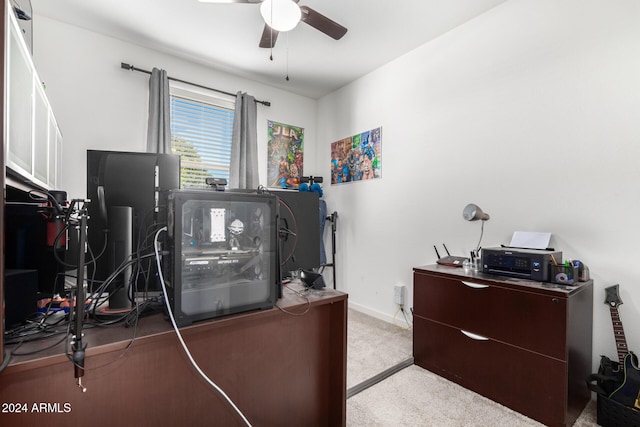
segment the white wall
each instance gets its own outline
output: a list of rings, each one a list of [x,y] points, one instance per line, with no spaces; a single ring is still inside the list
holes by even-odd
[[[121,69],[121,61],[142,69],[165,68],[169,76],[234,93],[240,90],[255,96],[259,100],[271,101],[271,108],[258,104],[258,139],[260,154],[259,160],[261,184],[266,185],[267,159],[267,119],[305,128],[305,146],[316,144],[316,101],[241,78],[133,44],[105,36],[38,15],[34,21],[34,61],[40,77],[45,83],[48,96],[63,134],[65,158],[61,189],[67,191],[70,197],[86,197],[86,149],[133,151],[145,151],[148,102],[148,74]],[[305,167],[316,163],[305,158]],[[304,173],[316,174],[310,166]]]
[[[147,76],[119,69],[122,61],[144,68],[162,67],[171,75],[232,92],[242,90],[272,103],[272,108],[258,106],[258,125],[268,119],[305,127],[305,173],[330,177],[330,142],[379,126],[383,127],[382,180],[324,187],[329,211],[338,211],[337,287],[350,293],[350,304],[389,321],[395,312],[392,285],[401,282],[412,288],[412,267],[436,261],[432,245],[446,243],[453,253],[465,254],[477,244],[481,224],[463,221],[461,214],[466,203],[475,202],[491,214],[482,243],[486,247],[508,242],[514,230],[550,231],[555,235],[552,244],[568,257],[581,259],[589,265],[595,282],[594,319],[594,365],[600,353],[615,356],[610,317],[603,302],[605,287],[619,282],[624,303],[620,310],[631,350],[640,348],[640,337],[634,329],[640,322],[640,288],[634,260],[638,258],[639,227],[634,212],[640,209],[640,131],[637,125],[640,114],[640,4],[632,0],[512,0],[317,102],[40,16],[34,32],[34,59],[64,135],[66,160],[61,186],[74,198],[85,195],[85,149],[143,150],[146,142]],[[266,132],[259,131],[261,178],[266,178]]]
[[[396,310],[391,286],[400,282],[412,288],[412,267],[432,263],[437,259],[432,246],[446,243],[452,253],[467,255],[480,238],[480,223],[463,221],[462,210],[467,203],[476,203],[492,216],[485,226],[482,247],[509,243],[513,230],[552,231],[552,245],[567,257],[587,262],[594,279],[594,367],[601,354],[616,355],[610,316],[604,301],[604,288],[619,283],[624,304],[620,309],[630,348],[640,352],[640,276],[635,260],[639,258],[640,226],[637,213],[640,207],[640,3],[634,0],[512,0],[320,100],[318,122],[318,168],[326,178],[330,173],[330,142],[382,125],[382,180],[324,186],[329,210],[339,211],[337,287],[350,293],[350,304],[382,318],[391,319]]]

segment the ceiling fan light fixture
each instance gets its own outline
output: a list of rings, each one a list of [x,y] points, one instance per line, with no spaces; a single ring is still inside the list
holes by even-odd
[[[296,27],[301,18],[301,11],[299,5],[292,0],[266,0],[262,2],[260,9],[261,14],[266,24],[275,30],[281,32],[289,31]]]

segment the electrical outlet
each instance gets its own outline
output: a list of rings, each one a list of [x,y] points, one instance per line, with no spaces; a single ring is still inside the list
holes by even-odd
[[[404,304],[404,300],[405,286],[400,284],[396,284],[398,285],[394,285],[394,302],[399,305],[403,305]]]

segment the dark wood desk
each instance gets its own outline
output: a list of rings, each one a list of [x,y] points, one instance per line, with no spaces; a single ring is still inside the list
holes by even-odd
[[[571,426],[592,397],[585,380],[592,369],[592,338],[593,282],[589,281],[570,287],[465,271],[461,268],[434,265],[414,268],[414,354],[415,364],[550,426]]]
[[[14,358],[11,363],[0,375],[0,411],[0,424],[14,426],[125,425],[148,426],[183,425],[194,426],[222,426],[243,425],[241,420],[225,400],[201,378],[190,364],[169,322],[161,314],[140,319],[135,343],[126,351],[133,334],[133,328],[119,327],[88,329],[84,337],[88,345],[83,382],[87,389],[84,394],[75,384],[73,366],[60,347],[47,356]],[[284,296],[277,304],[289,313],[276,308],[246,313],[198,323],[180,330],[194,358],[203,370],[234,402],[254,426],[340,426],[346,423],[346,346],[347,294],[330,289],[308,293],[310,303],[285,288]],[[25,408],[27,413],[5,413],[17,410],[13,403]],[[25,352],[28,346],[21,346],[20,351]]]

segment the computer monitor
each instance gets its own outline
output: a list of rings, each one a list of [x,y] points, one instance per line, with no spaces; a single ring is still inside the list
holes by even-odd
[[[88,279],[96,278],[90,284],[90,290],[100,289],[101,282],[109,278],[118,268],[129,260],[134,260],[120,272],[106,291],[110,294],[109,309],[129,309],[134,296],[145,292],[161,290],[155,261],[153,241],[155,232],[166,224],[166,199],[168,191],[180,188],[180,155],[172,154],[87,150],[87,198],[91,200],[88,207],[89,215],[87,238],[90,250],[87,260],[89,264]],[[95,258],[95,269],[92,262]]]

